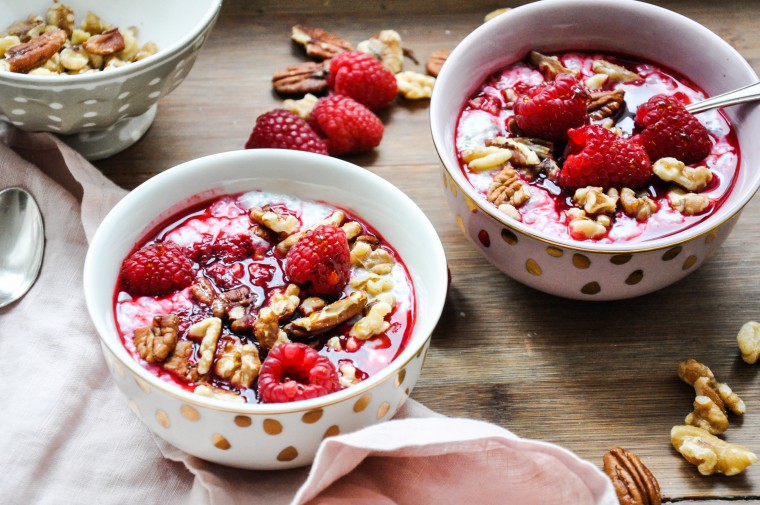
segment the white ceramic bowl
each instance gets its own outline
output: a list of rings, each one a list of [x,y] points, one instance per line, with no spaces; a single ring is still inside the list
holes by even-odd
[[[157,101],[179,85],[193,66],[198,52],[210,33],[219,12],[222,0],[195,0],[191,2],[180,0],[132,0],[128,2],[116,0],[65,0],[75,13],[77,28],[89,9],[112,26],[137,28],[138,42],[154,41],[158,47],[158,53],[142,60],[116,69],[89,74],[44,76],[0,72],[0,119],[3,115],[15,126],[28,131],[46,131],[65,135],[66,142],[90,159],[104,158],[124,149],[138,140],[147,130],[155,117]],[[0,30],[32,14],[43,16],[52,4],[52,0],[30,0],[23,2],[7,2],[0,11]]]
[[[608,300],[638,296],[669,285],[692,272],[714,253],[733,228],[742,209],[760,186],[760,144],[756,140],[760,134],[760,109],[753,105],[735,106],[725,110],[737,131],[741,154],[738,178],[732,191],[718,211],[699,224],[667,237],[636,243],[601,244],[558,239],[507,217],[489,203],[467,182],[458,164],[454,142],[457,119],[465,102],[489,74],[523,59],[531,49],[546,53],[574,50],[591,50],[642,58],[662,64],[689,78],[712,96],[758,81],[758,77],[749,64],[721,38],[696,22],[674,12],[641,2],[629,0],[544,0],[510,10],[477,28],[456,47],[442,69],[433,92],[430,115],[433,139],[444,168],[443,181],[450,208],[467,236],[492,264],[514,279],[540,290],[565,297],[592,300]]]
[[[447,289],[447,269],[443,249],[436,232],[419,208],[396,187],[368,171],[336,158],[289,150],[255,149],[218,154],[187,162],[157,175],[128,194],[106,217],[91,242],[84,268],[84,290],[88,309],[98,332],[108,367],[132,409],[156,434],[181,449],[206,460],[238,467],[261,469],[279,469],[309,464],[322,439],[329,434],[345,433],[391,418],[409,395],[420,373],[431,335],[441,313]],[[255,189],[288,194],[305,199],[322,201],[347,209],[371,225],[397,250],[412,276],[416,295],[416,321],[409,344],[387,368],[359,384],[324,397],[287,404],[234,404],[198,396],[161,380],[137,363],[123,347],[114,322],[113,297],[121,262],[139,240],[157,224],[200,201],[222,194],[233,194]]]

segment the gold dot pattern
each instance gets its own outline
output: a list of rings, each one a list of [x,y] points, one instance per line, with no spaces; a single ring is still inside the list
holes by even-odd
[[[705,243],[709,244],[710,243],[714,241],[718,236],[719,230],[715,229],[706,236]]]
[[[395,386],[396,388],[400,387],[403,383],[406,375],[406,370],[405,368],[400,370],[396,377],[395,382]]]
[[[159,425],[167,429],[169,428],[171,424],[168,416],[165,411],[164,411],[160,409],[156,411],[155,418]]]
[[[697,261],[697,257],[693,255],[690,255],[685,261],[682,267],[683,270],[686,270],[692,267]]]
[[[135,377],[135,381],[137,385],[143,392],[147,394],[150,393],[150,388],[149,384],[142,379],[138,377]]]
[[[388,402],[383,402],[380,406],[378,410],[376,418],[378,419],[378,420],[382,418],[387,414],[390,409],[390,406]]]
[[[231,448],[231,445],[227,439],[220,434],[216,433],[212,436],[213,445],[219,449],[223,450],[227,450]]]
[[[444,188],[448,188],[448,182],[447,175],[445,171],[442,172],[442,176],[443,184]]]
[[[340,430],[338,426],[336,425],[331,425],[325,432],[323,436],[323,439],[330,437],[335,436],[340,434]]]
[[[581,254],[574,254],[572,260],[574,266],[579,269],[585,269],[590,268],[591,262],[589,258]]]
[[[556,247],[550,246],[548,246],[546,250],[547,254],[548,254],[553,257],[558,258],[563,256],[564,252],[562,249]]]
[[[542,275],[542,269],[534,259],[528,259],[526,262],[526,270],[531,274],[535,276],[539,276]]]
[[[601,290],[599,283],[595,281],[588,283],[581,288],[581,293],[588,295],[593,295],[598,294]]]
[[[398,404],[396,408],[396,410],[400,409],[401,408],[408,397],[409,395],[408,388],[402,396],[401,399]]]
[[[456,216],[456,221],[461,231],[466,234],[466,229],[462,217],[459,215]]]
[[[477,204],[468,196],[464,194],[464,198],[467,208],[472,212],[476,212],[478,208]]]
[[[366,394],[359,399],[354,405],[353,408],[354,412],[358,413],[364,411],[370,403],[372,398],[372,394]]]
[[[279,453],[276,459],[281,462],[288,462],[293,460],[298,457],[298,452],[294,446],[288,446]]]
[[[234,422],[236,426],[243,427],[243,428],[251,426],[252,422],[251,418],[249,416],[243,415],[238,415],[234,418]]]
[[[318,421],[322,418],[323,414],[323,409],[316,409],[305,413],[302,417],[302,422],[306,424],[312,424]]]
[[[277,435],[281,433],[283,428],[282,429],[282,425],[279,421],[272,419],[265,419],[263,423],[263,428],[266,433],[270,435]]]
[[[182,416],[190,421],[198,421],[201,417],[200,413],[196,409],[191,406],[185,404],[180,407],[180,412]]]
[[[507,244],[512,245],[516,245],[518,242],[518,238],[515,233],[508,229],[504,228],[501,232],[501,237]]]
[[[139,407],[135,401],[131,399],[130,399],[128,403],[129,406],[132,411],[139,417],[141,417],[141,412]]]
[[[617,254],[619,255],[614,255],[610,258],[610,262],[615,265],[622,265],[628,263],[632,258],[632,254]]]
[[[452,196],[456,197],[457,195],[457,187],[453,179],[451,179],[450,182],[449,187],[452,194]]]
[[[667,251],[663,254],[662,259],[665,261],[669,261],[673,259],[678,256],[681,252],[683,247],[679,246],[675,246]]]
[[[626,278],[625,283],[628,285],[634,285],[640,283],[643,278],[644,274],[642,270],[637,270],[633,272]]]

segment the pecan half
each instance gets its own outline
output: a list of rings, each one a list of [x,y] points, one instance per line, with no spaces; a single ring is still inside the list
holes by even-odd
[[[429,74],[434,77],[438,76],[443,65],[452,52],[449,50],[436,50],[431,53],[426,61],[425,68],[428,73]]]
[[[30,16],[25,20],[20,20],[15,22],[5,30],[4,34],[10,36],[18,36],[21,42],[28,42],[32,37],[30,33],[32,30],[45,24],[44,20],[38,16]]]
[[[9,66],[10,72],[27,72],[42,65],[62,48],[68,38],[65,30],[57,29],[52,31],[45,33],[36,38],[25,43],[16,45],[10,48],[6,52],[6,60]]]
[[[624,97],[625,92],[622,88],[609,91],[595,91],[591,92],[591,99],[587,105],[587,110],[591,118],[595,120],[603,119],[607,117],[613,117],[619,114],[625,107]]]
[[[84,43],[84,48],[90,53],[104,56],[113,54],[122,50],[125,48],[125,42],[123,37],[118,28],[113,28],[102,33],[91,37]]]
[[[300,318],[292,321],[283,327],[286,333],[290,336],[303,338],[323,332],[335,327],[358,314],[363,310],[367,303],[367,297],[365,293],[361,291],[355,291],[345,298],[332,303],[306,317]]]
[[[272,84],[275,91],[281,94],[300,94],[313,93],[318,94],[328,90],[327,77],[329,65],[329,60],[321,62],[305,62],[289,66],[285,69],[276,73],[272,78]]]
[[[331,58],[343,52],[352,50],[353,48],[349,42],[335,35],[320,29],[312,28],[301,25],[296,25],[292,27],[292,32],[291,36],[292,40],[304,46],[308,56],[318,60],[323,60]]]
[[[661,505],[661,496],[659,484],[651,472],[641,461],[636,454],[620,447],[615,447],[603,456],[604,470],[612,482],[621,505]]]

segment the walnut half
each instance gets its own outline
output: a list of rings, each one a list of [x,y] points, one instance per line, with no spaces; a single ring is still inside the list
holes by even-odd
[[[705,430],[694,426],[682,425],[673,427],[671,431],[671,441],[674,448],[688,461],[697,466],[699,472],[703,475],[709,475],[719,473],[729,476],[738,474],[757,461],[757,456],[746,447],[736,444],[729,443],[716,437]]]

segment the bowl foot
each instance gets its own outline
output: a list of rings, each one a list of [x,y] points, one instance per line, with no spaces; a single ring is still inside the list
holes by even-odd
[[[106,158],[124,150],[134,144],[147,132],[155,117],[157,109],[157,104],[153,104],[146,112],[139,116],[122,119],[108,128],[68,135],[59,135],[62,140],[89,160],[97,160]]]

